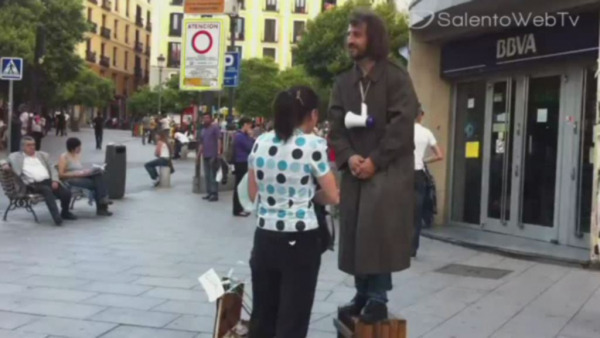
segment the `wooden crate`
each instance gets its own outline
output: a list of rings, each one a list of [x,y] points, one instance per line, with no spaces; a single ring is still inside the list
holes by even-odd
[[[405,319],[394,317],[384,321],[374,324],[368,324],[361,322],[357,317],[349,317],[342,314],[338,314],[338,318],[334,319],[334,325],[338,332],[338,338],[407,338],[407,324]]]

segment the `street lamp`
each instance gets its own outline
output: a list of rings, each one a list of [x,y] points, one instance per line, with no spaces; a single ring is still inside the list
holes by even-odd
[[[161,99],[162,93],[162,69],[163,71],[165,61],[166,61],[165,57],[161,54],[157,59],[159,71],[159,84],[158,103],[158,112],[160,116],[161,114],[161,109],[162,101],[161,103],[162,97]]]

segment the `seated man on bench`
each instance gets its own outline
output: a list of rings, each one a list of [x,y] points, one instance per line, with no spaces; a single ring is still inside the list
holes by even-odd
[[[18,177],[25,183],[28,192],[42,195],[43,196],[54,221],[57,226],[61,225],[63,220],[75,220],[78,218],[69,211],[71,196],[71,191],[60,184],[58,180],[58,176],[55,169],[50,163],[48,154],[35,151],[35,140],[28,136],[24,136],[21,141],[22,152],[17,152],[10,154],[9,159],[10,168],[14,173]],[[56,198],[60,199],[61,203],[62,213],[59,212],[56,202]],[[3,167],[4,170],[10,170],[6,163]]]

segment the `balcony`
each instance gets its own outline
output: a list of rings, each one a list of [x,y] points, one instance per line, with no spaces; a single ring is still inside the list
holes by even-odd
[[[294,13],[299,14],[307,14],[307,12],[306,7],[300,7],[296,6],[294,9]]]
[[[91,63],[96,63],[96,59],[97,57],[96,52],[92,52],[91,50],[87,50],[86,53],[86,61],[90,62]]]
[[[88,21],[89,29],[90,32],[96,34],[97,34],[98,25],[92,21]]]
[[[171,5],[174,5],[179,6],[183,5],[183,2],[185,1],[181,0],[171,0]]]
[[[136,18],[136,25],[141,28],[144,28],[144,22],[142,17],[138,16]]]
[[[145,54],[148,56],[152,55],[151,54],[151,48],[148,44],[146,47]]]
[[[146,84],[150,83],[149,82],[149,72],[146,72],[143,78],[143,82]]]
[[[103,0],[102,3],[102,8],[108,11],[112,11],[112,1],[108,0]]]
[[[170,29],[169,36],[172,37],[181,37],[182,35],[182,30],[180,29],[176,30],[174,29]]]
[[[277,5],[273,4],[267,4],[265,8],[265,11],[272,12],[278,12]]]
[[[146,30],[149,32],[152,32],[152,24],[149,19],[146,26]]]
[[[111,39],[111,30],[105,27],[101,27],[101,36],[106,39]]]
[[[266,36],[264,37],[262,42],[269,43],[276,43],[278,42],[276,37],[274,36]]]
[[[107,68],[110,68],[110,58],[106,56],[101,56],[100,61],[100,65]]]
[[[88,0],[88,2],[92,3],[97,5],[98,4],[98,0]]]
[[[143,43],[139,42],[136,42],[134,48],[135,52],[139,53],[143,53],[144,52]]]

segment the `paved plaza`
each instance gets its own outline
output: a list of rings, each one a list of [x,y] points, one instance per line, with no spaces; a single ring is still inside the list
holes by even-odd
[[[153,147],[132,138],[128,132],[106,130],[104,143],[113,141],[127,145],[128,160],[127,191],[124,199],[115,201],[113,218],[97,218],[93,207],[80,200],[74,211],[81,219],[55,228],[44,205],[35,206],[42,223],[35,224],[31,215],[22,210],[11,212],[8,222],[0,223],[0,338],[97,337],[152,337],[161,338],[212,337],[215,306],[208,301],[197,280],[199,275],[211,268],[224,275],[233,269],[233,276],[249,282],[250,271],[247,263],[251,249],[254,219],[233,218],[231,214],[231,193],[223,193],[218,203],[207,203],[191,191],[194,160],[176,162],[171,189],[154,190],[142,164],[152,158]],[[600,273],[575,267],[555,265],[511,258],[464,248],[424,238],[419,255],[409,270],[394,275],[394,287],[389,304],[392,312],[407,319],[410,337],[503,338],[600,338]],[[337,270],[336,254],[331,252],[323,257],[309,338],[336,338],[332,322],[337,306],[353,297],[352,278]],[[84,163],[103,163],[104,153],[94,150],[93,135],[89,129],[74,134],[84,141]],[[50,136],[44,139],[43,149],[51,153],[55,160],[63,150],[65,138]],[[448,264],[460,264],[474,267],[453,269]],[[2,197],[0,208],[5,208],[7,201]]]

